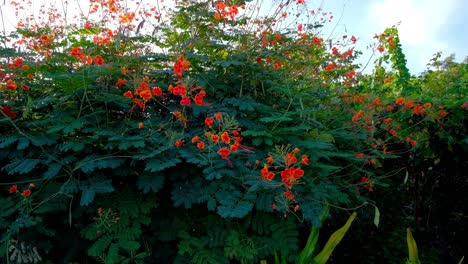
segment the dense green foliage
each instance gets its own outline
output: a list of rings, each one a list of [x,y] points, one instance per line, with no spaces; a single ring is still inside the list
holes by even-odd
[[[106,16],[97,21],[84,19],[82,24],[63,27],[23,25],[11,37],[16,41],[11,48],[1,48],[0,125],[0,165],[1,175],[0,250],[2,258],[12,263],[90,263],[258,263],[262,261],[295,264],[307,242],[307,236],[312,228],[323,230],[318,244],[324,246],[330,232],[337,230],[355,210],[358,216],[346,236],[328,262],[340,263],[345,258],[361,263],[404,262],[407,257],[405,231],[407,226],[414,227],[422,263],[436,263],[440,259],[459,260],[462,253],[466,197],[461,194],[466,187],[468,141],[467,64],[435,58],[430,69],[419,77],[410,76],[395,27],[379,35],[377,44],[383,52],[372,75],[357,75],[352,40],[330,48],[320,36],[321,23],[297,24],[293,28],[276,26],[290,13],[301,11],[299,1],[278,7],[276,16],[251,21],[248,7],[241,13],[243,1],[213,2],[181,0],[166,21],[135,18],[121,6],[121,1],[101,1],[98,6]],[[452,252],[442,252],[443,243],[451,243]],[[330,207],[331,218],[323,219],[323,210]],[[442,237],[450,231],[460,232],[452,237]],[[363,245],[359,252],[354,252],[353,244]],[[417,235],[429,237],[425,243]],[[436,239],[441,244],[429,244]]]

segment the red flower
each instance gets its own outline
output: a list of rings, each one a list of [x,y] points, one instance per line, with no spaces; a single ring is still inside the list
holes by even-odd
[[[233,152],[234,152],[238,151],[240,144],[236,142],[237,143],[235,143],[230,146],[230,150]]]
[[[270,156],[267,157],[267,162],[268,164],[272,164],[274,161],[272,157]]]
[[[261,170],[262,178],[266,180],[270,180],[269,181],[273,180],[273,179],[275,175],[273,172],[271,172],[268,170],[269,168],[267,164],[264,164],[263,170],[262,168]]]
[[[461,108],[466,109],[464,110],[468,110],[468,101],[464,102],[461,106]]]
[[[70,55],[71,53],[71,56],[78,58],[81,58],[83,54],[80,47],[76,47],[72,48]]]
[[[173,94],[175,95],[186,96],[187,92],[186,87],[181,85],[178,85],[172,88],[172,90]]]
[[[23,191],[22,194],[24,197],[29,197],[31,195],[31,191],[28,189],[27,189]]]
[[[363,115],[363,111],[361,110],[357,112],[352,118],[352,122],[355,122],[360,119]]]
[[[197,148],[203,150],[205,147],[205,143],[203,142],[198,142],[197,144]]]
[[[352,36],[351,39],[352,43],[355,44],[357,40],[355,36]]]
[[[332,53],[333,55],[337,55],[338,53],[338,49],[335,47],[332,48]]]
[[[314,44],[319,45],[321,45],[322,41],[321,39],[315,36],[314,35],[313,40]]]
[[[302,31],[303,29],[303,25],[301,24],[299,24],[297,28],[299,30],[297,31]]]
[[[294,197],[294,195],[289,191],[285,191],[283,194],[286,198],[292,200]]]
[[[441,117],[445,117],[448,113],[446,111],[442,110],[438,111],[438,113]]]
[[[176,140],[175,142],[175,146],[178,147],[182,147],[183,143],[183,140]]]
[[[213,118],[207,118],[205,119],[205,123],[208,127],[212,127],[214,120]]]
[[[184,58],[184,55],[180,55],[180,56],[178,60],[174,65],[174,70],[177,75],[177,76],[182,77],[182,70],[188,70],[190,65],[190,62]]]
[[[201,95],[199,94],[195,96],[194,99],[195,104],[199,105],[199,106],[203,105],[203,101],[204,97]]]
[[[417,104],[419,105],[415,105],[413,109],[413,114],[421,115],[426,113],[425,112],[424,108],[421,105]]]
[[[218,112],[219,113],[214,114],[215,119],[220,120],[222,118],[222,114]]]
[[[393,129],[389,129],[391,130],[389,131],[392,136],[397,136],[397,131]]]
[[[94,59],[95,64],[102,65],[104,61],[103,62],[103,58],[99,55],[97,55]]]
[[[384,120],[385,125],[386,124],[390,124],[392,120],[391,118],[387,118],[385,119]]]
[[[362,183],[364,183],[368,182],[369,178],[365,176],[363,176],[361,180]]]
[[[192,138],[192,143],[195,143],[199,141],[199,137],[197,136],[196,136]]]
[[[396,99],[395,104],[397,105],[401,105],[405,103],[405,99],[401,97],[400,97]]]
[[[124,93],[123,96],[130,98],[133,98],[133,93],[130,91],[128,91]]]
[[[218,10],[224,10],[226,6],[224,2],[218,2],[215,4],[215,8]]]
[[[229,144],[231,140],[229,135],[226,131],[222,133],[221,137],[222,141],[226,144]]]
[[[224,159],[228,159],[227,158],[231,151],[228,148],[224,147],[218,150],[218,154]]]
[[[6,89],[14,91],[15,89],[16,91],[17,85],[12,79],[8,79],[6,83]]]
[[[144,123],[143,122],[139,122],[138,126],[140,130],[141,129],[144,127]]]
[[[382,53],[384,51],[384,47],[380,45],[379,45],[377,49],[378,51]]]
[[[217,135],[212,135],[211,138],[212,141],[216,143],[220,142],[219,141],[219,136]]]
[[[180,102],[180,105],[184,106],[188,106],[192,103],[191,102],[189,97],[183,97]]]
[[[357,153],[356,156],[356,158],[360,159],[365,155],[362,153]]]
[[[127,81],[128,80],[119,78],[116,84],[117,86],[121,86],[127,83]]]
[[[152,94],[156,96],[160,96],[162,95],[162,91],[160,87],[156,87],[152,89]]]
[[[287,166],[291,165],[297,162],[297,158],[296,158],[295,154],[291,153],[289,153],[285,155],[284,159]]]
[[[326,71],[330,71],[335,69],[336,67],[334,64],[330,63],[330,65],[329,63],[325,69]]]
[[[18,192],[17,187],[17,185],[12,185],[9,189],[9,193],[11,194],[17,192]]]
[[[307,155],[302,155],[301,161],[304,165],[308,165],[310,161]]]

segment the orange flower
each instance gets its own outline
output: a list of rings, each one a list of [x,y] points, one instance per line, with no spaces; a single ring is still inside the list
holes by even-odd
[[[388,111],[389,112],[393,111],[393,106],[389,105],[386,107],[387,112]]]
[[[284,158],[285,162],[287,166],[291,165],[297,162],[297,158],[296,158],[295,154],[291,153],[288,153]]]
[[[218,1],[215,5],[215,8],[218,10],[224,10],[226,6],[225,3],[220,1],[219,3]]]
[[[425,114],[425,110],[424,109],[421,105],[417,104],[419,105],[415,105],[413,109],[413,114],[420,115]]]
[[[133,93],[130,91],[128,91],[124,93],[123,96],[130,98],[133,98]]]
[[[226,131],[222,133],[221,137],[222,141],[226,144],[229,144],[231,140],[229,135]]]
[[[199,137],[197,136],[196,136],[192,138],[192,143],[195,143],[199,141]]]
[[[127,81],[128,80],[119,78],[116,84],[117,86],[121,86],[127,83]]]
[[[294,195],[289,191],[285,191],[283,194],[286,198],[291,200],[294,199]]]
[[[228,159],[227,158],[231,151],[228,148],[224,147],[218,150],[218,154],[224,159]]]
[[[401,97],[400,97],[396,99],[395,104],[397,105],[401,105],[405,103],[405,99]]]
[[[205,147],[205,143],[203,142],[198,142],[197,144],[197,148],[203,150]]]
[[[269,168],[267,164],[264,164],[263,170],[262,168],[261,170],[262,178],[266,180],[270,180],[269,181],[273,180],[273,179],[275,175],[273,172],[271,172],[268,170]],[[257,165],[257,162],[256,163]]]
[[[144,127],[144,123],[143,122],[139,122],[138,126],[140,130],[141,129]]]
[[[237,143],[235,143],[230,146],[230,150],[233,152],[237,152],[239,148],[240,144],[236,142]]]
[[[307,155],[302,155],[301,161],[304,165],[308,165],[310,161]]]
[[[357,112],[352,118],[352,122],[355,122],[360,119],[363,115],[363,111],[361,110]]]
[[[392,136],[397,136],[397,131],[393,129],[389,129],[391,130],[389,131]]]
[[[267,159],[267,163],[272,164],[274,161],[272,157],[270,156],[268,156]]]
[[[356,158],[360,159],[365,155],[362,153],[357,153],[356,156]]]
[[[14,91],[15,89],[16,91],[17,85],[12,79],[8,79],[6,83],[6,89]]]
[[[175,146],[178,147],[182,147],[183,145],[183,140],[176,140],[175,142]]]
[[[9,189],[9,193],[11,194],[17,192],[18,192],[17,187],[17,185],[12,185]]]
[[[325,69],[326,71],[330,71],[335,69],[337,67],[333,64],[331,63],[327,65]]]
[[[296,153],[300,152],[300,149],[296,147],[297,148],[294,148],[293,152]]]
[[[28,189],[27,189],[23,191],[22,194],[24,197],[29,197],[31,195],[31,191]]]
[[[445,112],[447,111],[442,110],[438,111],[438,115],[440,115],[442,117],[448,116],[446,115],[449,113]]]
[[[384,120],[385,125],[386,124],[390,124],[392,120],[391,118],[387,118],[385,119]]]
[[[430,103],[425,103],[424,106],[426,108],[431,108],[432,104]]]
[[[222,118],[222,114],[219,112],[215,114],[214,115],[215,119],[220,120]]]

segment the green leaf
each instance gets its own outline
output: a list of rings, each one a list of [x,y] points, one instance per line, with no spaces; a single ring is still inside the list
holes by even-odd
[[[349,218],[343,227],[342,227],[333,233],[322,250],[318,255],[313,258],[314,262],[318,264],[325,264],[328,260],[335,248],[341,241],[344,236],[350,227],[355,218],[356,218],[357,214],[355,211]]]
[[[17,141],[19,139],[16,137],[8,137],[0,139],[0,148],[5,148],[11,145]]]
[[[43,174],[43,178],[48,179],[55,177],[60,171],[62,167],[62,165],[58,163],[51,163],[53,164],[49,165],[49,169]]]
[[[373,206],[375,207],[374,222],[373,220],[375,226],[378,227],[380,222],[380,212],[377,206]]]
[[[409,259],[408,263],[413,264],[419,264],[420,262],[419,258],[418,257],[418,253],[416,241],[415,241],[413,236],[412,235],[410,228],[407,228],[407,242],[409,255]]]
[[[31,172],[41,161],[42,160],[36,159],[25,159],[10,164],[4,167],[3,170],[7,170],[9,175],[16,173],[23,174]]]
[[[301,264],[308,264],[311,262],[319,236],[320,226],[316,226],[314,225],[311,229],[306,245],[300,254],[299,257],[298,263]],[[322,209],[321,215],[319,216],[321,223],[323,223],[329,213],[329,206],[324,206]]]
[[[162,187],[164,182],[164,178],[163,175],[159,174],[153,174],[145,173],[138,176],[137,185],[137,187],[141,190],[143,190],[143,193],[147,193],[151,191],[156,192]]]
[[[101,179],[90,179],[90,180],[84,183],[80,184],[80,188],[82,191],[82,195],[80,201],[80,205],[84,206],[88,205],[94,200],[95,194],[96,193],[109,193],[114,191],[114,189],[112,185],[112,180],[108,179],[107,180]]]
[[[155,172],[161,171],[163,170],[174,166],[181,162],[181,160],[177,158],[168,158],[164,160],[162,160],[162,156],[161,158],[156,158],[152,159],[148,162],[147,163],[145,169],[146,171]]]
[[[77,167],[82,169],[81,170],[85,173],[90,173],[94,171],[96,169],[102,169],[107,168],[114,169],[118,167],[123,164],[125,160],[121,158],[116,158],[112,156],[102,157],[100,157],[93,155],[89,157],[82,160]]]

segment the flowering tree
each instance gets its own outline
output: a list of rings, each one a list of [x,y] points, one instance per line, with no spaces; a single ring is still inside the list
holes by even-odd
[[[375,202],[367,198],[391,175],[403,172],[384,163],[402,153],[414,151],[426,135],[410,129],[428,118],[442,123],[448,112],[428,101],[413,101],[400,92],[409,81],[396,29],[392,28],[377,37],[376,51],[385,53],[376,66],[388,61],[394,68],[377,68],[376,75],[359,77],[354,63],[356,38],[344,36],[339,42],[323,39],[320,32],[332,15],[308,8],[306,1],[286,1],[276,4],[274,12],[263,17],[259,15],[260,3],[241,1],[180,1],[150,5],[143,1],[128,6],[124,0],[91,1],[72,19],[54,9],[42,9],[40,17],[23,17],[12,36],[5,36],[0,71],[1,118],[0,163],[6,190],[1,199],[4,210],[0,214],[1,244],[9,261],[36,263],[46,259],[84,262],[89,257],[108,263],[152,261],[167,262],[228,263],[230,259],[248,263],[267,259],[295,262],[306,239],[298,232],[305,226],[321,227],[330,207],[346,210],[375,208]],[[20,17],[27,3],[10,1]],[[393,94],[378,93],[392,86]],[[295,14],[307,14],[295,20]],[[376,210],[375,225],[380,221]],[[66,242],[60,238],[67,233]]]

